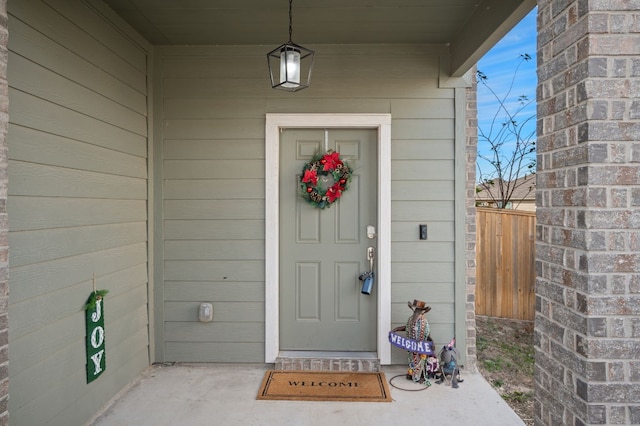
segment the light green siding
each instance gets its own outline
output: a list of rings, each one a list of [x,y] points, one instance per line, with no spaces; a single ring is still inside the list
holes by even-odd
[[[446,46],[311,46],[318,52],[311,88],[294,94],[273,90],[268,81],[265,55],[271,46],[161,47],[156,52],[155,110],[156,114],[156,182],[162,189],[162,212],[156,211],[159,259],[157,298],[157,320],[164,323],[164,333],[156,337],[165,342],[156,352],[159,361],[192,361],[262,362],[264,358],[264,129],[266,113],[391,113],[392,121],[392,326],[403,324],[411,313],[405,303],[416,298],[426,300],[433,308],[429,317],[437,344],[447,343],[454,335],[454,267],[455,89],[438,87],[440,56],[446,54]],[[202,302],[214,303],[214,322],[201,324],[197,320],[197,306]],[[429,226],[429,240],[418,240],[418,225],[423,223]],[[406,363],[406,353],[393,348],[393,363]]]
[[[10,35],[8,70],[10,111],[8,204],[10,257],[9,334],[10,416],[12,425],[78,425],[84,423],[149,364],[147,250],[147,51],[84,2],[54,0],[10,1],[8,5]],[[97,288],[110,290],[105,300],[106,370],[98,380],[86,385],[84,304],[93,288],[92,279],[95,273]]]

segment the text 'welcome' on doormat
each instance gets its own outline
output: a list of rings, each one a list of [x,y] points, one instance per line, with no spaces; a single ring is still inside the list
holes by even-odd
[[[259,392],[257,396],[257,400],[291,400],[314,401],[343,401],[366,402],[392,402],[388,385],[383,373],[347,372],[301,371],[282,371],[268,370],[265,375]]]

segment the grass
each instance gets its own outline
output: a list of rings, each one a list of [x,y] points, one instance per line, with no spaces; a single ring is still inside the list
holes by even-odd
[[[489,343],[487,339],[488,338],[486,338],[482,336],[477,336],[476,342],[477,350],[479,351],[483,351],[488,348]]]
[[[523,420],[526,425],[533,425],[534,384],[533,379],[535,351],[533,345],[533,322],[522,321],[488,317],[477,317],[477,330],[476,345],[478,356],[478,368],[487,380]]]
[[[488,359],[483,361],[483,365],[487,371],[491,372],[495,372],[499,371],[504,370],[511,367],[511,364],[501,359]]]
[[[508,393],[504,393],[500,396],[507,401],[509,401],[521,403],[525,403],[533,398],[534,394],[533,392],[525,392],[516,391]]]
[[[535,359],[535,353],[532,345],[523,345],[516,335],[515,341],[510,338],[495,338],[491,340],[482,336],[478,336],[476,344],[478,351],[484,352],[492,346],[497,349],[496,352],[497,356],[490,356],[483,360],[482,363],[486,370],[493,372],[504,370],[516,369],[524,369],[526,374],[533,374]],[[492,332],[496,331],[493,321],[488,321],[487,331]]]

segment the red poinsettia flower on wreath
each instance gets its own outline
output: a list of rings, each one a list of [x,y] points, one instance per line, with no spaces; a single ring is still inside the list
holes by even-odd
[[[340,153],[333,151],[327,153],[323,156],[322,163],[324,164],[323,171],[332,171],[336,169],[338,165],[342,165],[344,163],[340,159]]]
[[[326,194],[329,203],[333,203],[336,199],[341,197],[343,188],[341,186],[338,182],[333,185],[333,186],[328,188]]]
[[[318,179],[317,173],[315,169],[309,169],[304,171],[304,175],[302,179],[302,182],[307,183],[311,183],[311,185],[317,185]]]

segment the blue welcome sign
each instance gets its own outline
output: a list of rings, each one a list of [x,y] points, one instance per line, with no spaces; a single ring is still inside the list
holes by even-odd
[[[419,341],[405,337],[393,332],[389,332],[389,342],[395,346],[411,352],[429,355],[436,355],[433,347],[433,342],[429,341]]]

